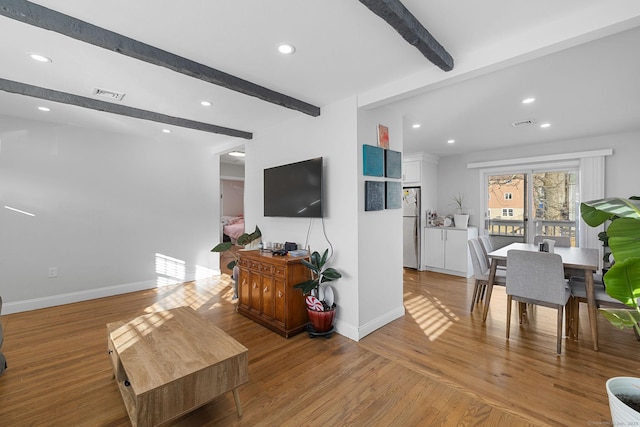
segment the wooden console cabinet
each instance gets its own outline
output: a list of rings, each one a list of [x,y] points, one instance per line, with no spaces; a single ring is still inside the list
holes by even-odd
[[[240,251],[238,290],[238,312],[287,338],[305,330],[308,319],[304,297],[301,291],[293,286],[310,278],[310,272],[300,261],[306,257],[274,256],[269,252],[255,251]]]

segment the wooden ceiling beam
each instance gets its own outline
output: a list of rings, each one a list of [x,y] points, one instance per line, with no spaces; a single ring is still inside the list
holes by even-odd
[[[150,111],[135,108],[76,95],[0,78],[0,90],[7,92],[81,107],[125,116],[133,118],[146,120],[212,133],[247,139],[252,139],[252,133],[234,129],[162,114]]]
[[[179,73],[230,89],[283,107],[291,109],[316,117],[320,115],[320,108],[302,101],[199,63],[91,24],[53,10],[25,0],[2,0],[0,7],[0,15],[41,28],[59,33],[78,40],[149,63],[167,68]]]
[[[405,40],[415,47],[428,59],[434,64],[445,71],[451,71],[454,66],[454,60],[441,44],[437,41],[409,10],[402,4],[400,0],[361,0],[359,1],[394,28]]]

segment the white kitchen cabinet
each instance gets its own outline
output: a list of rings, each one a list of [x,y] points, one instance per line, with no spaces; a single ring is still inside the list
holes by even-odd
[[[470,277],[474,274],[467,241],[478,236],[478,232],[476,227],[463,228],[443,227],[428,227],[424,229],[423,242],[423,251],[424,263],[426,270],[433,271],[465,277]]]
[[[421,184],[422,176],[421,172],[422,166],[422,160],[409,160],[403,162],[403,184],[414,184],[419,185]]]

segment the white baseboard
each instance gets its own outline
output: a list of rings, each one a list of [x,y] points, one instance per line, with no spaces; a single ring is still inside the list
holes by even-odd
[[[79,291],[44,297],[24,300],[11,302],[4,302],[3,307],[3,314],[9,314],[51,307],[105,297],[143,290],[155,288],[158,283],[154,280],[138,282]]]
[[[336,319],[335,327],[337,333],[355,341],[358,341],[374,331],[399,318],[405,315],[405,307],[402,305],[388,312],[359,327],[341,321]]]

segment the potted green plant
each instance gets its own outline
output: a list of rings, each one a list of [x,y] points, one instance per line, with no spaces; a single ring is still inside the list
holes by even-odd
[[[640,307],[638,303],[640,296],[640,201],[637,196],[628,199],[620,198],[608,198],[581,203],[581,216],[585,223],[592,227],[596,227],[610,221],[606,231],[606,237],[599,235],[600,239],[608,245],[614,262],[602,277],[607,294],[628,306],[630,308],[599,308],[610,323],[619,328],[635,328],[636,333],[640,335]],[[616,377],[608,380],[606,386],[614,425],[620,425],[640,422],[640,392],[640,379],[629,377]]]
[[[236,252],[229,250],[235,245],[230,241],[228,242],[221,242],[211,249],[211,252],[215,252],[219,253],[228,252],[232,257],[234,259],[227,264],[227,268],[232,271],[233,291],[234,291],[233,298],[237,298],[237,283],[239,271],[238,263],[239,261],[239,257]],[[261,238],[262,234],[258,226],[256,226],[254,232],[250,233],[244,233],[238,237],[237,242],[238,245],[243,246],[251,244]]]
[[[467,228],[468,224],[469,216],[466,212],[464,206],[464,195],[461,193],[459,193],[458,196],[452,196],[453,203],[449,204],[455,206],[454,219],[454,224],[456,228]]]
[[[331,330],[335,314],[335,303],[333,297],[333,291],[331,287],[322,285],[338,279],[343,276],[338,271],[331,267],[326,266],[329,259],[328,252],[326,248],[321,257],[320,252],[314,251],[311,255],[308,261],[303,259],[301,262],[310,270],[311,278],[294,286],[302,291],[306,297],[307,310],[313,331],[322,333]]]

